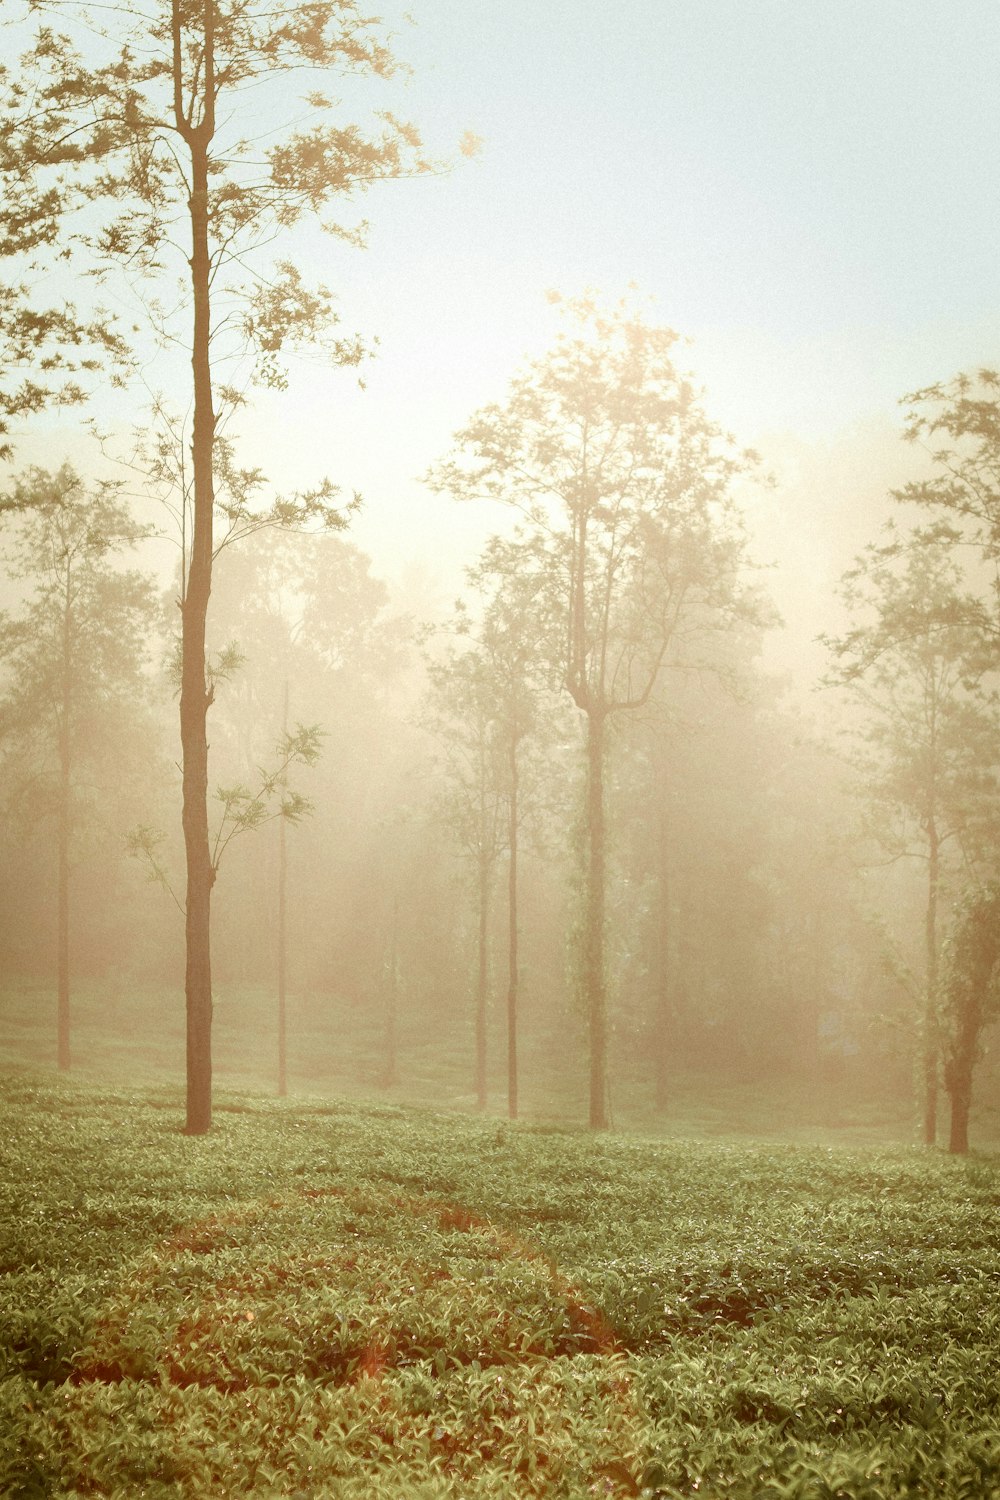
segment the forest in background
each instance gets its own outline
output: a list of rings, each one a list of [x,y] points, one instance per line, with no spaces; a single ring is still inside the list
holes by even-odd
[[[441,614],[420,576],[391,591],[348,535],[306,536],[266,531],[222,555],[213,585],[211,651],[221,670],[212,714],[213,832],[224,851],[214,916],[215,983],[225,997],[225,1029],[248,1027],[239,1047],[255,1075],[279,1079],[277,1024],[281,923],[289,1014],[290,1090],[336,1087],[361,1059],[368,1087],[419,1087],[437,1053],[444,1097],[507,1111],[510,772],[504,756],[505,660],[490,623],[496,602],[479,563],[460,608]],[[928,862],[919,824],[924,682],[905,683],[897,663],[872,685],[829,685],[815,714],[758,659],[769,621],[756,599],[756,617],[719,631],[698,623],[696,660],[667,657],[647,703],[616,725],[607,750],[609,1100],[632,1098],[665,1117],[697,1081],[759,1086],[764,1096],[811,1086],[901,1117],[922,1108]],[[69,994],[80,991],[91,1030],[105,997],[112,1034],[125,997],[141,1077],[145,1005],[153,1066],[180,1069],[183,849],[177,822],[175,592],[101,552],[81,568],[72,711],[72,790],[67,828]],[[535,697],[520,746],[518,1027],[530,1074],[520,1104],[531,1115],[581,1111],[588,1031],[579,955],[585,763],[580,713],[545,673],[533,640]],[[20,537],[23,611],[7,615],[4,866],[7,901],[2,961],[9,988],[28,982],[54,1057],[59,859],[60,590],[45,581],[54,516],[77,513],[90,526],[100,499],[66,470],[46,477],[53,510],[8,518],[8,538]],[[993,810],[992,764],[971,735],[996,733],[991,714],[977,722],[967,683],[943,709],[946,784],[941,833],[938,947],[948,939],[974,833],[988,854]],[[283,737],[303,723],[318,728],[313,763],[290,765],[274,798]],[[878,560],[876,575],[886,595],[915,564],[904,551]],[[154,1039],[170,1006],[177,1054],[172,1064]],[[914,720],[883,717],[913,692]],[[84,1050],[87,1067],[102,1066],[95,1034]],[[113,517],[123,537],[133,524],[124,508]],[[530,683],[527,667],[515,662],[515,684]]]
[[[354,507],[328,478],[287,495],[243,462],[253,381],[280,402],[289,364],[311,347],[350,373],[365,359],[325,287],[311,283],[308,238],[325,212],[340,241],[362,241],[353,200],[380,182],[455,170],[477,142],[463,138],[453,163],[431,158],[413,128],[386,114],[370,132],[331,126],[322,94],[255,160],[244,86],[271,89],[262,117],[277,122],[288,76],[302,64],[370,83],[395,71],[387,41],[348,4],[291,8],[295,24],[262,19],[243,6],[173,1],[147,16],[91,26],[85,44],[44,28],[5,80],[5,433],[4,546],[12,603],[2,620],[5,920],[0,957],[11,984],[52,978],[54,1057],[73,1065],[73,990],[86,985],[161,998],[187,969],[189,1129],[206,1130],[211,1114],[212,986],[274,988],[275,1082],[288,1089],[288,1025],[304,1006],[333,1053],[347,1013],[379,1038],[372,1082],[402,1087],[415,1041],[426,1039],[468,1068],[470,1102],[518,1113],[517,1041],[531,1043],[535,1110],[546,1109],[547,1076],[586,1075],[590,1124],[610,1124],[616,1079],[640,1086],[666,1112],[682,1076],[833,1081],[847,1096],[912,1098],[922,1139],[939,1139],[938,1093],[950,1095],[952,1150],[966,1150],[973,1073],[994,1019],[997,712],[998,381],[989,370],[954,376],[909,396],[894,523],[876,533],[840,586],[841,627],[829,639],[822,708],[762,666],[764,642],[779,627],[740,512],[767,470],[714,424],[677,342],[636,295],[566,299],[554,343],[519,367],[506,394],[475,411],[425,478],[435,494],[496,507],[496,533],[468,564],[462,599],[442,611],[437,584],[412,572],[390,586],[349,534]],[[80,401],[102,381],[136,428],[127,481],[115,466],[17,465],[18,429],[54,404]],[[140,289],[141,332],[122,330],[99,308],[44,300],[47,277],[62,258]],[[170,395],[133,403],[136,342],[158,342]],[[180,546],[178,570],[150,561],[153,530]]]

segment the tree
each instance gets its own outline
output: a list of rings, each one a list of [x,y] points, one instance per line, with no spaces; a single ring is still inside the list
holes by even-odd
[[[436,487],[461,499],[486,497],[514,506],[521,515],[522,571],[535,576],[561,626],[557,660],[559,678],[585,720],[586,776],[582,984],[588,1018],[590,1058],[590,1124],[607,1125],[607,1034],[605,951],[607,837],[604,786],[609,727],[615,718],[641,709],[648,701],[671,641],[708,618],[723,624],[743,605],[736,579],[743,551],[728,488],[744,462],[706,417],[694,389],[674,363],[675,332],[651,325],[623,303],[605,313],[591,297],[566,304],[566,328],[551,351],[514,380],[506,404],[486,407],[457,435],[457,451],[431,475]]]
[[[506,828],[504,816],[504,748],[497,731],[495,690],[486,656],[478,643],[460,650],[450,646],[439,659],[427,661],[428,693],[422,721],[442,747],[443,788],[435,812],[474,869],[476,897],[475,1085],[478,1108],[485,1109],[487,1101],[487,1026],[489,987],[489,927],[496,867],[505,846]]]
[[[307,0],[264,10],[244,0],[158,0],[131,19],[119,10],[114,32],[102,32],[87,6],[38,0],[37,8],[89,27],[84,56],[64,36],[41,30],[33,60],[48,80],[40,95],[53,147],[71,128],[83,160],[97,163],[88,191],[112,211],[90,243],[106,265],[125,265],[148,279],[160,273],[173,250],[183,255],[192,419],[189,475],[185,450],[167,433],[151,458],[156,479],[174,483],[183,527],[180,718],[186,882],[187,1132],[202,1133],[211,1125],[211,897],[216,874],[209,840],[207,716],[216,692],[206,657],[206,631],[214,561],[221,545],[264,525],[344,524],[334,487],[324,480],[315,490],[260,506],[261,473],[240,467],[222,425],[241,402],[246,377],[281,387],[284,355],[298,345],[320,343],[336,364],[356,365],[364,353],[358,340],[337,335],[333,299],[325,287],[309,288],[294,263],[273,250],[301,220],[314,221],[333,203],[384,179],[424,168],[414,131],[386,113],[376,134],[326,121],[331,101],[316,87],[292,126],[281,125],[281,86],[305,71],[321,83],[346,72],[387,78],[395,65],[387,46],[353,0]],[[359,230],[331,223],[333,232],[359,239]],[[228,359],[229,383],[219,380],[220,365]],[[152,304],[154,326],[166,316]],[[184,229],[190,248],[175,239]]]
[[[131,745],[126,723],[137,718],[148,687],[144,672],[157,610],[151,582],[144,574],[117,568],[118,556],[137,542],[142,534],[111,487],[89,491],[71,468],[64,466],[54,474],[35,468],[16,481],[1,507],[20,522],[8,554],[11,575],[32,585],[27,601],[19,614],[0,616],[0,656],[8,676],[2,706],[5,749],[21,758],[20,791],[33,790],[33,803],[54,816],[57,833],[57,1056],[60,1069],[70,1068],[71,917],[70,880],[72,860],[85,815],[80,778],[83,762],[91,764],[91,779],[108,788],[123,771],[123,747]]]
[[[399,675],[405,659],[406,624],[389,615],[388,589],[370,573],[370,561],[343,533],[316,537],[284,533],[256,537],[225,553],[215,571],[210,645],[235,638],[245,661],[218,704],[213,736],[213,762],[229,777],[246,780],[281,728],[281,707],[288,682],[293,716],[306,712],[324,726],[324,754],[308,780],[315,813],[287,845],[287,897],[285,905],[287,1021],[293,1024],[293,996],[307,986],[324,988],[333,983],[356,998],[382,973],[378,915],[384,903],[380,886],[397,878],[389,841],[376,830],[395,794],[394,765],[408,743],[396,720],[406,688]],[[274,968],[275,949],[282,949],[274,893],[281,883],[281,844],[288,820],[280,821],[277,841],[230,865],[214,926],[216,954],[222,975],[249,979]],[[289,1029],[288,1063],[294,1056],[294,1036]]]
[[[550,624],[534,578],[519,571],[520,550],[495,537],[489,542],[478,564],[469,573],[470,582],[483,599],[482,617],[474,632],[500,765],[495,769],[506,806],[507,894],[507,984],[506,1003],[508,1116],[518,1118],[518,1011],[520,988],[519,961],[519,868],[521,830],[537,786],[537,777],[525,784],[525,741],[538,738],[543,722],[543,701],[547,684],[543,637]]]
[[[498,689],[498,725],[503,742],[506,776],[508,876],[507,931],[508,982],[506,1000],[508,1081],[508,1115],[512,1120],[518,1118],[518,1064],[519,936],[518,904],[519,840],[522,812],[521,743],[530,732],[535,714],[529,675],[535,646],[530,631],[530,610],[525,608],[525,602],[501,593],[493,599],[482,632],[484,652]]]
[[[944,1071],[951,1107],[949,1150],[954,1155],[968,1152],[968,1128],[975,1066],[980,1056],[981,1035],[987,1023],[996,1017],[998,1007],[997,962],[1000,957],[1000,889],[994,883],[968,891],[956,908],[947,958],[942,1010],[944,1038]]]
[[[1000,373],[984,368],[972,375],[966,373],[911,393],[902,399],[907,409],[906,439],[928,452],[930,472],[894,491],[896,500],[915,504],[938,514],[931,527],[942,540],[973,545],[990,565],[1000,556]],[[1000,629],[996,613],[997,600],[992,570],[983,581],[989,599],[975,615],[975,622],[987,626],[995,635]]]
[[[287,1097],[287,851],[286,834],[288,818],[282,816],[278,821],[279,844],[276,954],[277,960],[277,1091],[279,1097]],[[286,676],[283,686],[282,701],[282,731],[285,736],[288,732],[289,684]]]
[[[954,847],[964,868],[984,857],[996,788],[995,767],[1000,756],[1000,735],[995,698],[983,685],[984,659],[980,629],[970,622],[976,603],[967,597],[949,542],[932,533],[901,539],[892,528],[885,543],[869,547],[843,581],[842,596],[859,620],[842,638],[829,642],[837,664],[831,680],[847,688],[866,714],[859,731],[864,749],[857,761],[863,794],[872,810],[868,829],[888,859],[917,858],[925,864],[924,939],[924,978],[919,1033],[923,1141],[930,1146],[936,1141],[939,1062],[939,912],[944,882],[956,873],[947,856]]]
[[[669,1068],[684,1044],[711,1029],[716,1054],[731,1056],[748,1031],[751,1013],[765,1004],[758,976],[769,967],[767,905],[762,889],[770,824],[767,805],[768,773],[761,743],[768,694],[753,672],[760,632],[732,629],[724,641],[712,641],[713,672],[681,670],[682,655],[660,677],[645,712],[631,716],[609,789],[609,807],[620,829],[615,870],[619,892],[614,902],[619,944],[625,954],[620,987],[641,1017],[642,1060],[652,1062],[654,1106],[662,1112],[669,1104]]]
[[[50,111],[40,120],[30,80],[0,63],[0,256],[4,269],[0,293],[0,460],[12,458],[11,425],[52,405],[76,404],[84,399],[87,384],[106,363],[119,368],[126,361],[127,347],[106,310],[97,309],[89,318],[67,300],[52,302],[44,293],[53,281],[53,269],[73,258],[73,242],[63,228],[79,198],[66,172],[81,160],[81,149],[61,111]],[[16,43],[20,32],[8,20],[4,32]]]

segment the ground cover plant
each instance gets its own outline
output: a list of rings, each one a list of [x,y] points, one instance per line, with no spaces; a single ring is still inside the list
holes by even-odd
[[[17,1070],[0,1078],[4,1149],[0,1209],[0,1491],[3,1495],[461,1497],[627,1495],[876,1499],[928,1495],[979,1497],[1000,1494],[1000,1398],[994,1372],[1000,1333],[1000,1166],[988,1156],[962,1162],[912,1149],[839,1150],[734,1141],[652,1141],[490,1121],[392,1106],[308,1100],[286,1105],[247,1093],[223,1095],[215,1132],[197,1141],[179,1135],[180,1091],[166,1087],[126,1093]]]

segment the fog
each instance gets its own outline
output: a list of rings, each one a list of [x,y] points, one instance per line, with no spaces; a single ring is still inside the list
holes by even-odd
[[[997,867],[994,555],[966,512],[908,504],[892,493],[936,477],[932,437],[906,443],[904,397],[995,360],[998,147],[992,74],[1000,21],[992,5],[764,3],[488,6],[432,0],[387,20],[410,72],[372,102],[365,79],[341,80],[346,110],[391,109],[421,129],[434,169],[398,173],[365,196],[366,248],[320,233],[317,215],[296,221],[286,256],[333,290],[338,338],[360,331],[368,352],[357,368],[296,346],[268,389],[220,355],[215,381],[240,385],[220,429],[237,467],[262,477],[253,520],[222,479],[207,624],[212,988],[216,1082],[300,1094],[376,1094],[452,1107],[649,1129],[742,1089],[766,1099],[765,1129],[887,1118],[904,1139],[926,1101],[927,1017],[938,1003],[954,904],[989,886]],[[168,413],[178,465],[194,438],[187,327],[184,234],[172,231],[169,268],[110,272],[95,294],[132,328],[133,369],[76,405],[17,414],[3,468],[2,775],[4,1060],[167,1082],[185,1077],[185,896],[178,605],[189,589],[191,497],[151,458]],[[625,326],[677,332],[642,368],[675,402],[653,447],[642,382],[622,375],[613,400],[563,417],[606,423],[608,468],[631,422],[633,468],[588,503],[592,537],[618,505],[607,541],[585,556],[573,455],[518,491],[534,437],[503,466],[467,425],[478,411],[514,411],[511,381],[536,379],[588,296],[612,332],[578,319],[591,348],[608,351]],[[942,542],[913,533],[928,518],[952,524],[927,609],[965,635],[935,636],[934,684],[950,726],[931,807],[912,702],[926,701],[925,657],[906,652],[924,612],[916,591],[892,640],[887,583],[845,597],[843,575],[895,525],[894,577]],[[337,528],[298,514],[286,528],[256,520],[274,499],[306,494],[326,476],[336,488]],[[102,485],[120,509],[92,545]],[[289,101],[279,91],[260,106],[269,132]],[[59,295],[89,296],[53,261]],[[681,457],[708,429],[693,480]]]

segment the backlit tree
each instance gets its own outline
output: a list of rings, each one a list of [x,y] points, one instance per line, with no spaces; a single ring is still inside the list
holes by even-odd
[[[730,482],[745,462],[706,417],[697,391],[674,362],[677,334],[649,323],[624,303],[607,311],[589,297],[565,305],[565,328],[550,351],[514,380],[506,404],[484,407],[457,435],[457,449],[432,475],[437,487],[460,499],[493,498],[519,511],[523,567],[547,594],[550,614],[559,621],[555,664],[562,685],[584,718],[587,764],[581,969],[590,1045],[590,1124],[607,1125],[607,1039],[605,951],[607,838],[604,781],[610,731],[614,719],[647,704],[671,643],[710,620],[715,630],[746,604],[738,579],[743,544],[730,497]]]
[[[323,479],[310,492],[262,500],[263,476],[238,462],[234,440],[222,431],[251,379],[280,388],[285,380],[283,356],[301,345],[320,346],[334,363],[356,365],[364,353],[357,339],[341,335],[329,290],[308,284],[296,261],[295,226],[317,224],[357,242],[362,228],[333,215],[334,205],[355,197],[375,182],[424,169],[414,131],[386,112],[369,131],[335,117],[333,92],[347,75],[387,79],[396,65],[378,27],[352,0],[304,0],[270,9],[242,0],[156,0],[137,11],[38,0],[37,11],[55,17],[60,30],[42,30],[35,49],[38,134],[48,134],[52,150],[71,131],[100,226],[88,239],[104,267],[119,266],[140,279],[149,320],[165,341],[187,347],[191,373],[178,379],[174,406],[192,411],[192,427],[160,438],[150,459],[157,480],[171,485],[184,536],[180,710],[186,883],[187,1130],[199,1134],[211,1124],[211,899],[215,873],[209,838],[207,717],[216,691],[205,647],[213,565],[220,546],[264,525],[343,525],[336,489]]]

